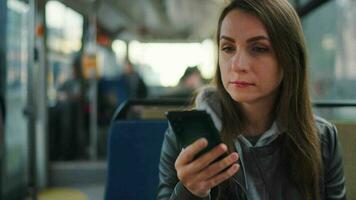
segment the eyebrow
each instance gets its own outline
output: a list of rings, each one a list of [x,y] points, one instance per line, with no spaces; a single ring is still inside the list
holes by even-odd
[[[262,40],[268,40],[269,42],[269,38],[265,36],[264,36],[260,35],[262,36],[257,36],[247,39],[247,41],[248,43],[257,41]],[[227,36],[222,35],[221,37],[220,35],[220,40],[223,39],[233,42],[235,42],[235,41],[234,39]]]

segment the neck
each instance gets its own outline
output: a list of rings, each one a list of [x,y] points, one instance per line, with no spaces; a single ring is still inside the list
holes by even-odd
[[[246,123],[243,134],[249,136],[257,136],[262,134],[270,128],[273,122],[274,118],[272,110],[274,107],[273,102],[271,103],[253,103],[255,104],[242,103],[241,106],[243,112],[246,118]]]

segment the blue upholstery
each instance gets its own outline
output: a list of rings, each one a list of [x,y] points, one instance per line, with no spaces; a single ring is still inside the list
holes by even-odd
[[[101,79],[98,84],[98,90],[100,94],[105,96],[106,95],[112,94],[116,97],[117,103],[118,105],[127,100],[128,98],[128,86],[126,82],[122,79]]]
[[[109,140],[108,174],[108,178],[106,190],[106,200],[151,200],[155,199],[158,183],[158,166],[160,157],[160,153],[165,131],[168,126],[167,120],[138,120],[136,121],[118,121],[114,122],[111,128]]]

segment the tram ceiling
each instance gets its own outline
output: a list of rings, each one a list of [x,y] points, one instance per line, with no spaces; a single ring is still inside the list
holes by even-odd
[[[183,40],[200,41],[205,39],[214,37],[219,13],[229,0],[58,0],[87,17],[96,15],[97,21],[100,27],[114,37],[124,40],[139,40],[143,41],[162,40]],[[309,0],[309,4],[304,2],[302,6],[299,0],[289,0],[303,16],[315,8],[316,2],[325,2],[328,0]],[[310,4],[314,5],[311,10],[305,8],[311,8]]]

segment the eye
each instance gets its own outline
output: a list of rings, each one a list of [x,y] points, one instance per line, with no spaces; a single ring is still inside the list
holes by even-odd
[[[232,46],[228,45],[224,46],[221,48],[222,51],[226,53],[230,53],[234,51],[235,51],[236,48]]]
[[[254,46],[252,49],[253,52],[256,53],[264,53],[269,51],[269,48],[260,46]]]

